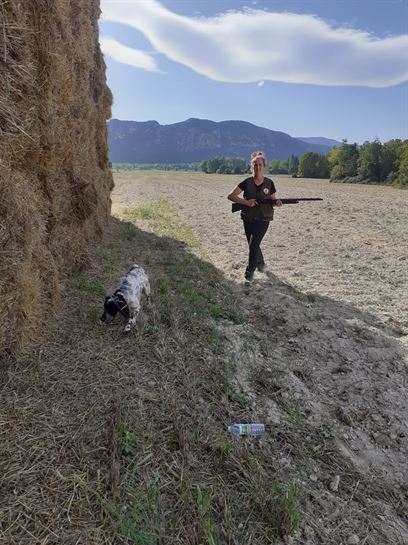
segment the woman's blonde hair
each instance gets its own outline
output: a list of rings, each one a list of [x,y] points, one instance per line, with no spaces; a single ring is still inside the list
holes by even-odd
[[[257,158],[261,158],[263,161],[265,168],[266,166],[266,157],[263,151],[253,151],[251,155],[251,167],[252,167],[254,162]]]

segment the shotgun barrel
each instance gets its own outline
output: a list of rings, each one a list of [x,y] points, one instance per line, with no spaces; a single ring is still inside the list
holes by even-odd
[[[322,201],[322,198],[283,198],[279,200],[284,204],[297,204],[304,201]],[[232,203],[232,213],[244,210],[248,208],[248,206],[242,204],[236,203]],[[272,206],[276,206],[276,199],[264,199],[257,202],[260,203],[267,203]]]

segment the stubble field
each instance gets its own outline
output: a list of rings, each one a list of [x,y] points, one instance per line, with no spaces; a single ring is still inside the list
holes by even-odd
[[[319,483],[318,501],[323,505],[321,523],[326,517],[345,528],[357,513],[349,506],[356,488],[363,499],[361,509],[368,512],[368,519],[358,531],[360,542],[371,543],[369,525],[382,528],[385,536],[375,543],[406,543],[408,539],[407,512],[408,407],[407,384],[408,325],[408,194],[400,189],[362,185],[331,184],[327,181],[273,176],[279,197],[322,197],[323,201],[287,206],[278,210],[262,245],[269,270],[267,274],[256,273],[256,280],[249,288],[243,284],[247,253],[246,241],[239,214],[231,214],[226,195],[241,178],[197,173],[138,173],[116,174],[113,201],[113,211],[120,216],[125,208],[143,203],[151,205],[163,198],[170,200],[181,218],[191,227],[213,263],[235,287],[239,302],[250,317],[253,346],[243,343],[240,333],[227,326],[224,330],[225,346],[236,367],[236,380],[255,405],[265,409],[272,436],[274,424],[281,425],[285,419],[280,399],[297,409],[300,419],[314,426],[328,427],[327,435],[334,435],[332,460],[339,454],[349,468],[339,479],[348,481],[346,495],[340,502],[330,487],[336,470],[331,475],[318,464],[309,470],[311,483]],[[268,343],[267,370],[283,367],[288,375],[270,388],[257,388],[253,378],[266,371],[257,359],[256,330],[264,332]],[[298,543],[313,543],[313,529],[309,529],[309,539]],[[338,535],[329,543],[344,543]]]

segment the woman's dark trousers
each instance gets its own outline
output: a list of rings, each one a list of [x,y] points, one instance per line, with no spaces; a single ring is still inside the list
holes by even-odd
[[[264,265],[264,260],[260,245],[269,227],[269,221],[264,221],[256,220],[250,222],[244,221],[244,227],[249,247],[249,257],[246,272],[246,276],[252,276],[257,266],[261,266]]]

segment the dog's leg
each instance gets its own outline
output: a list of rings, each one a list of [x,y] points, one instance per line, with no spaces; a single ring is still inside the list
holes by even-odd
[[[124,329],[125,334],[126,333],[130,332],[131,328],[135,325],[139,314],[140,308],[140,306],[138,306],[130,309],[129,310],[129,317]]]
[[[150,298],[151,293],[151,289],[149,281],[146,278],[146,281],[144,285],[144,291],[147,297]]]

